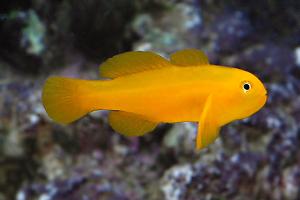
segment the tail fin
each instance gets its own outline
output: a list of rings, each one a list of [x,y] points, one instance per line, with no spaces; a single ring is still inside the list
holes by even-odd
[[[94,110],[94,102],[95,96],[92,92],[96,81],[92,81],[76,79],[71,78],[55,77],[50,77],[46,82],[43,89],[42,96],[42,101],[46,111],[51,118],[55,121],[62,124],[67,124],[76,120],[82,117],[88,113]]]

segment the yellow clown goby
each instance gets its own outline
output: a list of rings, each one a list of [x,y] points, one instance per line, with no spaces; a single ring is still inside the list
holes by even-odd
[[[193,49],[186,49],[174,53],[168,60],[152,52],[128,52],[117,55],[109,59],[100,66],[100,76],[107,78],[109,80],[87,80],[59,77],[50,77],[45,84],[42,95],[42,101],[46,111],[53,120],[62,124],[68,124],[82,117],[90,112],[98,110],[110,110],[109,123],[115,131],[128,136],[140,136],[152,131],[159,123],[198,122],[198,131],[196,141],[197,149],[204,148],[216,139],[222,126],[236,120],[245,118],[257,112],[265,103],[267,99],[267,93],[263,84],[255,75],[240,69],[209,64],[207,56],[201,51]]]

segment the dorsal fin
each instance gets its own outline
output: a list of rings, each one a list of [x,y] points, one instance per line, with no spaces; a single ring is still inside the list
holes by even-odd
[[[154,53],[150,52],[135,51],[133,52],[128,52],[117,55],[109,59],[102,64],[100,66],[100,76],[108,78],[114,78],[131,74],[149,70],[153,69],[157,69],[171,66],[170,62],[162,57]]]
[[[178,66],[183,66],[200,65],[208,65],[209,63],[208,57],[206,56],[204,52],[196,49],[185,49],[176,52],[171,55],[171,63]]]

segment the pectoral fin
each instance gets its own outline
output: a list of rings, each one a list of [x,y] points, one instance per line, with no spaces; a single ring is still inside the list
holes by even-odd
[[[210,95],[207,99],[205,103],[203,111],[198,124],[198,131],[196,141],[196,147],[197,149],[201,149],[206,147],[210,144],[215,141],[219,134],[220,127],[217,123],[217,121],[212,112],[212,95]]]
[[[150,121],[142,117],[142,116],[126,112],[118,111],[112,111],[109,115],[109,122],[112,128],[117,132],[122,134],[126,136],[140,136],[145,134],[151,131],[156,127],[158,123]]]

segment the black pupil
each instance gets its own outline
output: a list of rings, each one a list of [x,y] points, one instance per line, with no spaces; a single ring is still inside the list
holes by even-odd
[[[244,84],[244,88],[245,90],[249,90],[250,89],[250,85],[248,84]]]

